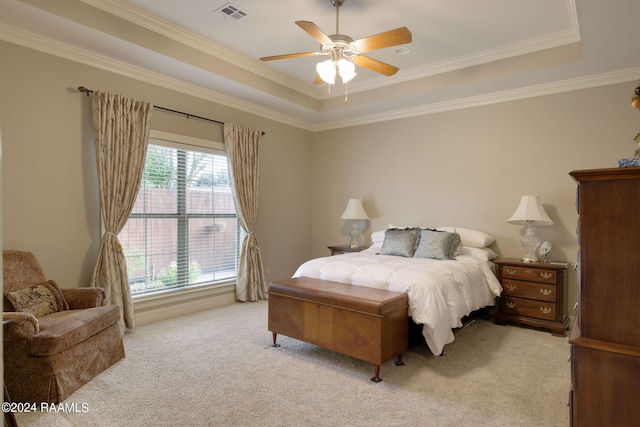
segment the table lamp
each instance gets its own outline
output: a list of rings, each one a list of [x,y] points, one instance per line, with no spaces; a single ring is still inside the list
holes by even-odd
[[[526,263],[538,262],[538,258],[536,254],[536,250],[540,244],[540,239],[535,235],[536,226],[546,226],[554,224],[544,209],[539,196],[527,195],[521,197],[520,203],[513,215],[506,221],[511,224],[521,225],[525,225],[525,234],[521,239],[521,243],[525,251],[522,261]]]
[[[352,222],[352,226],[350,232],[351,239],[350,246],[351,248],[355,248],[359,247],[359,239],[362,232],[359,225],[359,220],[368,220],[369,218],[360,199],[349,199],[347,206],[340,219],[351,220]]]

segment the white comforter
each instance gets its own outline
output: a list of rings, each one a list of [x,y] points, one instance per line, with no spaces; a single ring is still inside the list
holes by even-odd
[[[461,319],[473,311],[494,303],[495,297],[500,295],[502,288],[486,261],[467,255],[458,255],[455,260],[442,261],[422,258],[408,258],[385,255],[376,255],[376,251],[368,249],[359,253],[352,253],[314,259],[306,262],[298,268],[293,277],[308,277],[356,285],[407,293],[409,298],[409,314],[416,323],[423,324],[423,334],[430,349],[434,355],[440,355],[445,345],[454,341],[453,328],[462,327]]]

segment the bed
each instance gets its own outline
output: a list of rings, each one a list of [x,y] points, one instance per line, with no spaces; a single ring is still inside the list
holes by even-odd
[[[293,277],[305,277],[407,293],[409,301],[409,315],[415,323],[423,325],[422,332],[428,346],[434,355],[441,355],[445,345],[454,341],[453,328],[461,327],[463,318],[474,311],[494,304],[502,289],[494,273],[492,260],[497,256],[488,246],[495,241],[491,236],[475,230],[452,227],[441,227],[434,229],[419,227],[392,227],[372,234],[373,244],[363,251],[313,259],[304,263],[298,268]]]

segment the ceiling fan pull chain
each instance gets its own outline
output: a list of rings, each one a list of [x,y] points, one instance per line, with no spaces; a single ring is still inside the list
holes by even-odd
[[[345,83],[345,101],[343,102],[348,103],[348,83],[349,82]]]

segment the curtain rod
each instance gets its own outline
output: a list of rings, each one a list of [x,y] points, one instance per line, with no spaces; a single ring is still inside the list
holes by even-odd
[[[226,123],[212,119],[183,112],[176,110],[154,105],[154,109],[157,109],[169,112],[186,116],[188,118],[193,118],[202,120],[214,123],[219,125],[223,125]],[[83,86],[79,86],[77,89],[81,92],[86,93],[88,97],[88,95],[94,92],[94,91]],[[265,131],[261,131],[261,135],[265,135]]]

